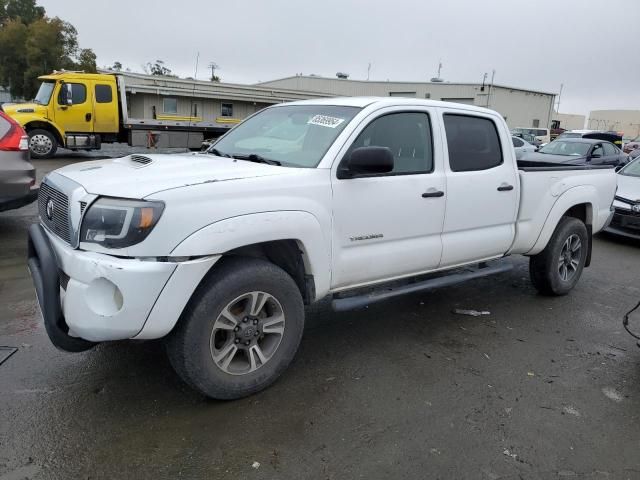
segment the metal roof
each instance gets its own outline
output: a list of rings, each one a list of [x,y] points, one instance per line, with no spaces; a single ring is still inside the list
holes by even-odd
[[[449,82],[405,81],[386,80],[388,81],[368,80],[344,79],[329,77],[325,77],[318,75],[295,75],[275,79],[264,82],[255,83],[256,86],[268,86],[270,83],[298,78],[336,82],[346,82],[366,84],[372,84],[383,85],[390,84],[413,85],[424,85],[437,86],[441,85],[454,86],[467,86],[480,87],[484,84],[475,82]],[[559,94],[552,92],[548,92],[520,87],[515,87],[499,84],[484,83],[485,87],[490,86],[493,88],[500,88],[512,90],[516,90],[546,95],[552,95],[556,96]]]

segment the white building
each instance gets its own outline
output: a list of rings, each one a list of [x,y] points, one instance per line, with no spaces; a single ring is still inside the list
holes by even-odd
[[[469,104],[491,108],[502,114],[510,127],[550,127],[556,94],[552,93],[505,86],[473,83],[429,82],[369,81],[298,75],[260,83],[259,86],[311,92],[318,92],[333,96],[395,96],[425,98]]]
[[[611,130],[625,133],[623,136],[626,141],[640,137],[640,110],[595,110],[590,112],[587,124],[588,129],[607,130]]]

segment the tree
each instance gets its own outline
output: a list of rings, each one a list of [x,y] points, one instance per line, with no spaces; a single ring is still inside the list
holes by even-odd
[[[121,71],[123,67],[121,63],[122,62],[117,61],[116,60],[110,68],[112,70],[117,71]]]
[[[164,61],[160,60],[156,60],[155,63],[148,62],[144,68],[145,72],[152,75],[163,76],[169,76],[176,77],[172,73],[170,69],[166,67]]]
[[[39,85],[38,76],[49,73],[53,70],[83,70],[89,72],[96,72],[96,54],[90,49],[80,49],[77,40],[77,31],[73,25],[57,17],[52,18],[46,17],[44,8],[35,5],[35,0],[0,0],[0,85],[7,87],[13,96],[28,98],[33,97]]]
[[[78,69],[88,73],[96,73],[97,69],[96,60],[96,54],[90,49],[80,49],[77,55],[77,60],[76,64]]]
[[[45,9],[41,6],[37,6],[35,0],[0,0],[0,25],[4,25],[8,20],[15,19],[20,19],[20,21],[26,25],[33,23],[36,20],[44,17],[45,13]]]

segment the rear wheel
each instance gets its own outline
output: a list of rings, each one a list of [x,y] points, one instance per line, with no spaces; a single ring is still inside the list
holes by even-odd
[[[55,153],[58,147],[58,143],[54,135],[50,132],[43,129],[33,129],[28,132],[29,138],[29,148],[32,158],[37,159],[42,159],[51,158]]]
[[[206,396],[217,399],[235,399],[258,392],[273,383],[291,362],[296,352],[302,335],[304,323],[304,308],[301,295],[293,279],[283,270],[269,262],[259,259],[231,259],[224,262],[198,289],[176,328],[167,339],[168,356],[175,370],[185,382]]]
[[[578,219],[564,216],[561,220],[544,250],[538,254],[530,258],[530,276],[533,284],[540,293],[547,295],[566,295],[578,282],[586,262],[588,245],[588,232],[583,222]]]

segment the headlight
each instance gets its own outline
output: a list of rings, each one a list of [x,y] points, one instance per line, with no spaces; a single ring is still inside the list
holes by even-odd
[[[144,240],[156,225],[164,209],[164,204],[160,202],[144,201],[108,198],[102,197],[93,203],[85,214],[82,223],[80,235],[80,242],[96,243],[108,248],[124,248],[138,243]]]

